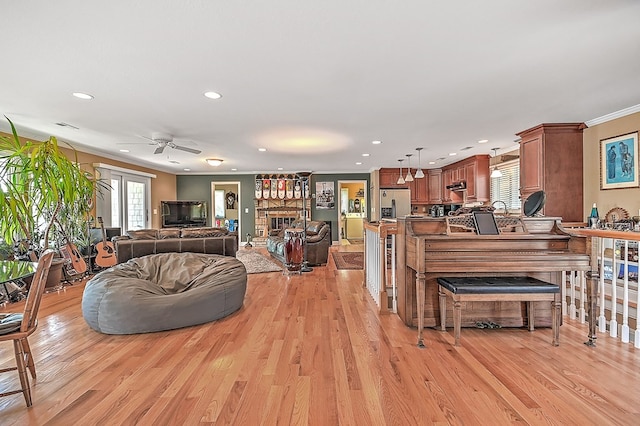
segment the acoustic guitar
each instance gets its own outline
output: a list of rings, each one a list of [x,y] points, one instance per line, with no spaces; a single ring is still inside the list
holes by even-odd
[[[60,246],[59,250],[63,257],[67,262],[67,269],[72,275],[81,274],[87,271],[87,265],[84,259],[80,253],[78,249],[74,244],[70,242],[66,233],[62,228],[62,225],[58,222],[65,240],[65,244]]]
[[[109,241],[107,241],[107,237],[102,218],[98,217],[102,232],[102,241],[96,244],[97,255],[96,256],[95,263],[99,266],[104,268],[109,267],[116,265],[117,261],[115,253],[115,249],[113,243]]]

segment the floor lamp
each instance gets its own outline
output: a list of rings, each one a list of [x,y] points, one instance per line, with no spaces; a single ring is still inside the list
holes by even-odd
[[[302,190],[303,212],[303,224],[304,228],[303,235],[303,255],[304,257],[301,272],[310,272],[314,269],[308,266],[307,253],[307,225],[306,202],[306,195],[309,183],[309,177],[311,174],[311,172],[298,172],[297,175],[301,180],[302,184]]]

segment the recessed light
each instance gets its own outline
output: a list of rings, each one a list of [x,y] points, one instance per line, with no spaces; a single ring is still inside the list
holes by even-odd
[[[232,168],[231,171],[237,171],[237,168]]]
[[[191,169],[189,168],[185,168],[182,170],[187,171],[191,171]]]
[[[368,153],[363,153],[362,156],[364,157],[368,157],[371,155]]]
[[[483,140],[478,140],[479,145],[480,144],[483,144],[488,142],[488,139],[481,139]]]
[[[262,152],[266,152],[268,150],[265,148],[259,148],[258,151]]]
[[[428,164],[432,165],[437,163],[434,161],[430,161]]]
[[[224,160],[218,159],[206,159],[206,162],[210,165],[216,167],[221,165],[223,161]]]
[[[84,100],[90,100],[94,98],[92,95],[80,92],[75,92],[74,91],[73,96]]]
[[[278,167],[277,170],[282,171],[283,169],[283,167]]]
[[[449,156],[455,156],[458,154],[454,152],[453,153],[449,153]]]
[[[219,99],[223,96],[222,95],[216,92],[212,91],[209,91],[204,93],[204,96],[211,99]]]
[[[372,144],[377,145],[377,144],[381,144],[382,142],[379,140],[376,140],[372,141]]]
[[[121,149],[118,151],[125,153],[127,153],[131,151],[127,149],[126,149]]]
[[[354,164],[358,165],[362,165],[362,162],[357,162]]]

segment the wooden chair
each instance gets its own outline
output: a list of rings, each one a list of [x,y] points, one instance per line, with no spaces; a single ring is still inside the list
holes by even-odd
[[[30,384],[27,373],[27,368],[35,381],[36,377],[35,366],[27,338],[37,329],[37,316],[42,296],[54,253],[50,252],[41,257],[39,261],[30,287],[22,316],[19,329],[15,331],[4,334],[0,334],[0,342],[7,341],[13,341],[16,359],[16,367],[0,369],[0,373],[18,370],[21,385],[21,389],[0,393],[0,397],[11,395],[22,392],[26,402],[27,407],[31,407],[32,403]],[[6,318],[7,314],[2,314]],[[10,315],[20,315],[18,314],[8,314]]]

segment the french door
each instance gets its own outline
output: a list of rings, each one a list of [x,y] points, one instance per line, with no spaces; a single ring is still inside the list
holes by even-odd
[[[120,227],[123,231],[131,229],[140,229],[149,228],[149,209],[148,194],[150,191],[149,178],[112,173],[111,180],[111,227]]]
[[[100,169],[101,178],[111,186],[106,190],[102,191],[102,195],[97,198],[97,216],[102,217],[106,227],[120,227],[123,234],[128,230],[150,228],[151,178],[127,173],[121,170],[105,169]]]

